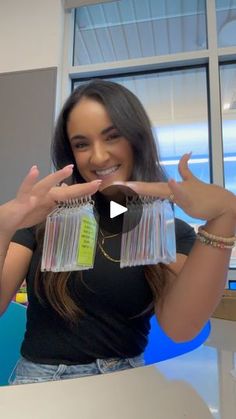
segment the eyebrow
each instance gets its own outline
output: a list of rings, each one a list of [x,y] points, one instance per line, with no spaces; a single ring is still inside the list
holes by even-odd
[[[111,131],[116,129],[115,126],[112,125],[108,127],[101,131],[100,135],[104,135],[108,134]],[[71,142],[75,140],[82,140],[86,139],[86,137],[82,135],[78,134],[77,134],[70,138],[70,140]]]

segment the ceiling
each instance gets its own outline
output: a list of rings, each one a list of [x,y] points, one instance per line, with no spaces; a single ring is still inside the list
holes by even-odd
[[[113,62],[142,57],[148,57],[200,50],[207,48],[205,0],[119,0],[77,8],[76,12],[74,65],[86,65],[107,62]],[[147,76],[132,76],[118,80],[139,96],[148,111],[153,123],[161,125],[169,124],[173,122],[186,123],[190,121],[207,120],[207,97],[206,74],[204,69],[181,71],[157,73]],[[219,46],[236,45],[236,32],[232,38],[232,22],[236,23],[236,0],[217,0],[217,23],[219,35]],[[222,111],[226,117],[232,118],[232,112],[235,113],[236,87],[236,66],[225,67],[220,71],[223,78],[221,94],[222,94]]]
[[[164,1],[148,0],[122,0],[78,8],[76,15],[75,44],[75,65],[114,61],[181,52],[206,48],[206,25],[204,0],[168,0]]]

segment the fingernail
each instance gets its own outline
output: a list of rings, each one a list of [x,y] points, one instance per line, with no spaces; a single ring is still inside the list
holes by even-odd
[[[189,159],[192,155],[192,151],[188,153],[187,154]]]
[[[124,183],[128,185],[129,183],[130,182],[125,182],[127,183],[120,181],[115,181],[111,183],[113,184],[111,185],[123,185]]]
[[[71,165],[68,165],[64,168],[69,168],[73,169],[74,168],[74,164],[69,164]]]
[[[37,169],[38,169],[37,165],[33,165],[30,170]]]
[[[100,184],[102,183],[102,180],[98,179],[99,180],[94,180],[89,183]]]

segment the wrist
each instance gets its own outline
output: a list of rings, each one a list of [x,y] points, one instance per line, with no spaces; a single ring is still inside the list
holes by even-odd
[[[198,229],[197,238],[201,243],[207,245],[221,249],[232,249],[235,247],[236,241],[236,237],[235,235],[228,237],[215,235],[215,234],[210,233],[205,229],[201,226]]]
[[[211,234],[214,234],[218,236],[229,237],[231,237],[235,235],[236,229],[236,212],[235,212],[231,209],[229,209],[219,216],[211,220],[207,221],[204,227],[205,230]]]
[[[225,215],[230,218],[234,219],[234,220],[236,224],[236,195],[230,192],[230,198],[229,203],[226,210],[225,210],[223,215]]]

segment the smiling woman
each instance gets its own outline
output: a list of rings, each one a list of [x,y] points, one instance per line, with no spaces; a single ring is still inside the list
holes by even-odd
[[[142,180],[146,181],[166,179],[165,175],[158,162],[158,157],[149,118],[136,96],[126,88],[114,83],[98,80],[91,84],[85,84],[74,91],[64,106],[58,121],[52,147],[52,155],[55,166],[59,167],[64,162],[76,163],[76,159],[83,159],[82,151],[89,156],[89,150],[94,150],[91,157],[90,171],[87,167],[85,175],[83,161],[81,162],[83,167],[79,166],[78,171],[74,171],[75,180],[84,181],[91,177],[96,178],[100,177],[99,170],[108,169],[118,166],[116,180]],[[112,149],[112,156],[108,155]],[[82,171],[84,175],[89,177],[83,178]],[[94,173],[98,170],[98,174]]]
[[[133,152],[130,144],[127,139],[122,136],[112,122],[103,104],[92,98],[85,97],[77,104],[71,112],[67,125],[69,139],[78,170],[85,181],[89,181],[97,179],[102,179],[102,187],[107,187],[114,181],[118,180],[125,181],[131,178],[133,167]]]
[[[167,180],[160,163],[149,119],[137,97],[126,88],[113,82],[94,80],[80,86],[69,96],[58,118],[52,146],[52,158],[57,170],[68,164],[73,164],[73,172],[70,180],[72,184],[83,183],[87,189],[87,181],[102,182],[94,197],[95,204],[100,210],[106,202],[104,191],[108,185],[120,183],[128,186],[141,195],[163,198],[171,197],[187,214],[205,221],[195,240],[194,230],[183,221],[175,219],[176,261],[166,265],[161,264],[129,267],[121,269],[118,263],[121,245],[121,231],[116,234],[109,234],[109,220],[105,229],[99,226],[100,247],[98,245],[93,269],[73,272],[40,272],[44,224],[18,231],[12,239],[6,259],[2,287],[3,292],[9,296],[9,284],[14,284],[14,290],[26,275],[29,304],[27,312],[27,329],[21,349],[22,358],[17,365],[14,383],[22,383],[69,378],[102,373],[144,365],[143,354],[147,345],[151,317],[155,313],[162,328],[172,339],[178,342],[192,339],[202,328],[214,310],[223,291],[231,250],[235,243],[236,211],[235,196],[225,189],[202,182],[192,174],[188,167],[189,154],[185,154],[180,160],[179,171],[182,181]],[[4,304],[10,303],[6,296]]]

